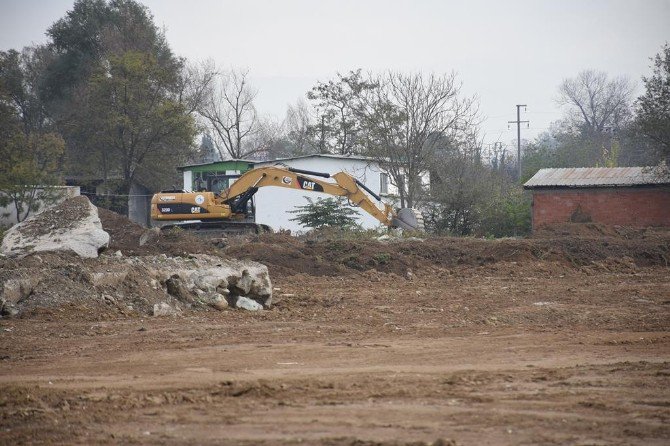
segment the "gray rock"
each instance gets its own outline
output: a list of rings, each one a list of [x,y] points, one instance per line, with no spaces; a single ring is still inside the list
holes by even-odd
[[[3,298],[0,298],[0,316],[16,316],[19,312],[14,306],[14,305],[8,302]]]
[[[272,286],[266,266],[250,261],[242,261],[227,259],[209,255],[199,254],[188,258],[146,257],[141,258],[144,264],[151,265],[149,275],[153,279],[166,284],[169,293],[183,302],[190,302],[196,299],[212,293],[216,293],[226,296],[231,294],[244,296],[254,300],[267,308],[271,307],[272,299]]]
[[[235,303],[235,307],[243,309],[250,311],[255,311],[262,310],[263,306],[257,302],[253,300],[243,296],[238,296]]]
[[[220,288],[223,289],[227,289],[228,285],[227,279],[214,275],[207,273],[194,276],[193,281],[195,286],[199,289],[206,292],[212,292]]]
[[[162,316],[172,316],[178,314],[178,310],[177,310],[165,302],[161,302],[154,305],[153,308],[153,316],[161,317]]]
[[[91,273],[90,279],[91,283],[95,286],[114,286],[118,285],[123,282],[126,278],[129,270],[120,270],[118,271],[111,271],[95,272]]]
[[[253,280],[247,269],[243,269],[241,276],[233,276],[229,281],[233,286],[236,291],[243,295],[248,295],[250,292],[253,284]]]
[[[2,298],[10,304],[15,304],[29,296],[33,290],[39,283],[39,277],[27,277],[25,278],[15,278],[7,280],[4,284]]]
[[[190,291],[188,287],[183,283],[179,276],[175,274],[175,275],[166,280],[167,293],[171,295],[177,299],[182,302],[188,303],[192,303],[195,301],[194,296]]]
[[[216,309],[220,311],[227,309],[229,307],[228,303],[226,299],[223,295],[216,293],[210,298],[209,305]]]

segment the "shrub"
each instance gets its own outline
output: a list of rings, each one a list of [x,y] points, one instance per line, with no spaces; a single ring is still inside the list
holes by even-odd
[[[293,210],[288,212],[296,214],[295,218],[289,220],[299,222],[303,226],[314,229],[319,229],[329,227],[344,229],[355,229],[359,227],[356,218],[358,215],[357,211],[351,207],[344,204],[339,200],[332,198],[319,199],[315,200],[305,197],[308,201],[308,205],[298,206]]]

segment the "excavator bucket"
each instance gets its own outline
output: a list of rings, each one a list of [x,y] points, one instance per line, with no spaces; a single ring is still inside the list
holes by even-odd
[[[397,211],[396,215],[393,219],[392,224],[395,227],[407,230],[423,231],[425,229],[422,215],[418,210],[411,208],[402,208]]]

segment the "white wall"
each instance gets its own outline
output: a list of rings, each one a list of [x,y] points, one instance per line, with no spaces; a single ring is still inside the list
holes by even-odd
[[[189,170],[184,170],[183,173],[183,190],[185,191],[189,191],[193,188],[192,183],[193,185],[192,174],[193,172]]]
[[[255,196],[256,212],[256,223],[270,225],[274,230],[289,229],[294,232],[308,230],[290,219],[297,216],[288,212],[298,207],[309,203],[304,197],[309,197],[314,200],[318,198],[327,198],[332,196],[323,193],[277,187],[265,187],[259,189]],[[380,190],[380,170],[377,164],[370,161],[344,158],[310,157],[291,160],[283,160],[282,163],[290,167],[306,170],[333,174],[343,170],[355,177],[378,195]],[[380,227],[380,222],[364,211],[356,209],[359,215],[358,222],[366,229]],[[272,166],[274,162],[256,164],[253,168]],[[333,179],[318,178],[321,180],[333,182]],[[378,204],[377,200],[371,199]]]

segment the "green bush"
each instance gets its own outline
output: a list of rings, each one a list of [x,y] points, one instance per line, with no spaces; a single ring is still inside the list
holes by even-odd
[[[477,231],[479,235],[490,237],[495,237],[518,236],[527,235],[531,230],[531,198],[529,193],[516,189],[495,201],[491,202],[488,207],[482,209],[481,213],[482,217],[479,227]]]
[[[297,206],[296,209],[288,212],[298,215],[294,218],[289,220],[299,222],[303,226],[314,229],[331,228],[338,228],[348,230],[359,228],[356,218],[358,215],[357,211],[351,207],[344,204],[339,200],[332,198],[319,199],[315,200],[305,197],[308,201],[308,205]]]

